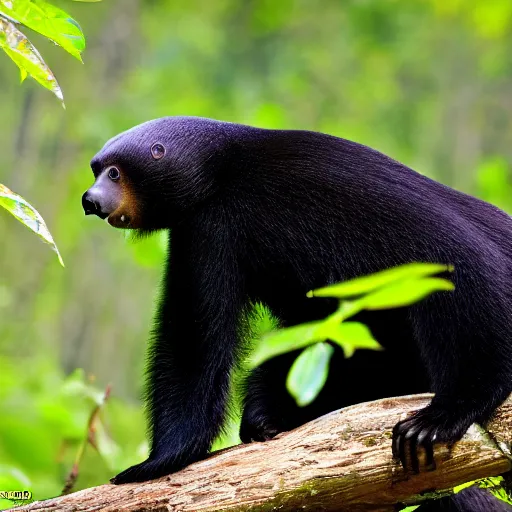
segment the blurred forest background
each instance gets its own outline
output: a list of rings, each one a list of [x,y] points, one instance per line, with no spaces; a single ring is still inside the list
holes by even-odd
[[[76,489],[105,482],[108,477],[145,457],[144,420],[140,404],[146,343],[165,253],[163,235],[133,244],[122,233],[82,213],[81,195],[94,181],[88,161],[109,137],[149,119],[169,115],[195,115],[272,128],[299,128],[326,132],[369,145],[446,184],[512,210],[512,2],[508,0],[192,0],[105,0],[99,3],[56,2],[80,23],[88,42],[83,65],[41,37],[26,31],[54,72],[65,94],[66,111],[53,96],[30,79],[20,87],[18,70],[8,58],[0,53],[0,182],[28,199],[44,217],[67,264],[63,270],[52,251],[7,213],[0,212],[0,490],[29,489],[38,499],[60,493],[87,434],[87,421],[109,382],[113,388],[95,431],[99,454],[89,446],[81,462]]]

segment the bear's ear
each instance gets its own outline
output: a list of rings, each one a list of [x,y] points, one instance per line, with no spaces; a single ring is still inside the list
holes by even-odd
[[[151,147],[151,152],[152,156],[155,160],[159,160],[164,157],[166,153],[166,149],[165,148],[162,144],[157,142],[158,143],[154,143]]]

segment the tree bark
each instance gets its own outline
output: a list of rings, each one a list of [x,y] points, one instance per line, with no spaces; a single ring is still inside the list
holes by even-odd
[[[205,511],[297,511],[302,510],[343,511],[393,511],[397,504],[416,504],[435,493],[441,495],[457,485],[480,478],[501,475],[511,470],[510,448],[512,441],[512,399],[508,399],[485,430],[474,424],[463,438],[450,449],[445,446],[436,447],[437,469],[415,475],[406,473],[391,456],[391,431],[394,425],[408,414],[428,404],[431,396],[427,394],[385,399],[353,406],[326,415],[270,441],[239,446],[218,452],[206,460],[194,464],[177,473],[149,482],[117,486],[105,485],[80,491],[63,497],[32,503],[16,510],[33,511],[157,511],[176,512]]]

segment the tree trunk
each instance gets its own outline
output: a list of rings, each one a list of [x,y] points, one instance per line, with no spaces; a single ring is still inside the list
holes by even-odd
[[[353,406],[326,415],[270,441],[239,446],[216,453],[206,460],[194,464],[177,473],[149,482],[117,486],[104,485],[46,501],[32,503],[16,510],[35,511],[158,511],[175,512],[204,511],[297,511],[302,510],[343,511],[393,511],[396,504],[415,504],[435,493],[442,494],[457,485],[480,478],[504,474],[511,469],[510,450],[512,439],[512,402],[510,398],[499,410],[486,429],[473,425],[463,439],[450,450],[445,446],[436,446],[435,457],[438,462],[436,470],[415,475],[407,474],[391,456],[391,431],[394,425],[408,414],[428,404],[431,396],[427,394],[385,399]]]

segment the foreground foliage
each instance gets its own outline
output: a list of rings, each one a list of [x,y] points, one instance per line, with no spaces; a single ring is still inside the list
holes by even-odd
[[[53,73],[36,48],[22,31],[17,27],[21,25],[42,35],[61,47],[74,57],[81,61],[81,54],[85,48],[85,37],[78,23],[65,11],[43,0],[0,0],[0,46],[18,67],[21,74],[21,82],[29,75],[40,84],[54,93],[57,98],[63,102],[64,98],[62,91]],[[74,0],[78,1],[95,1],[93,0]]]

